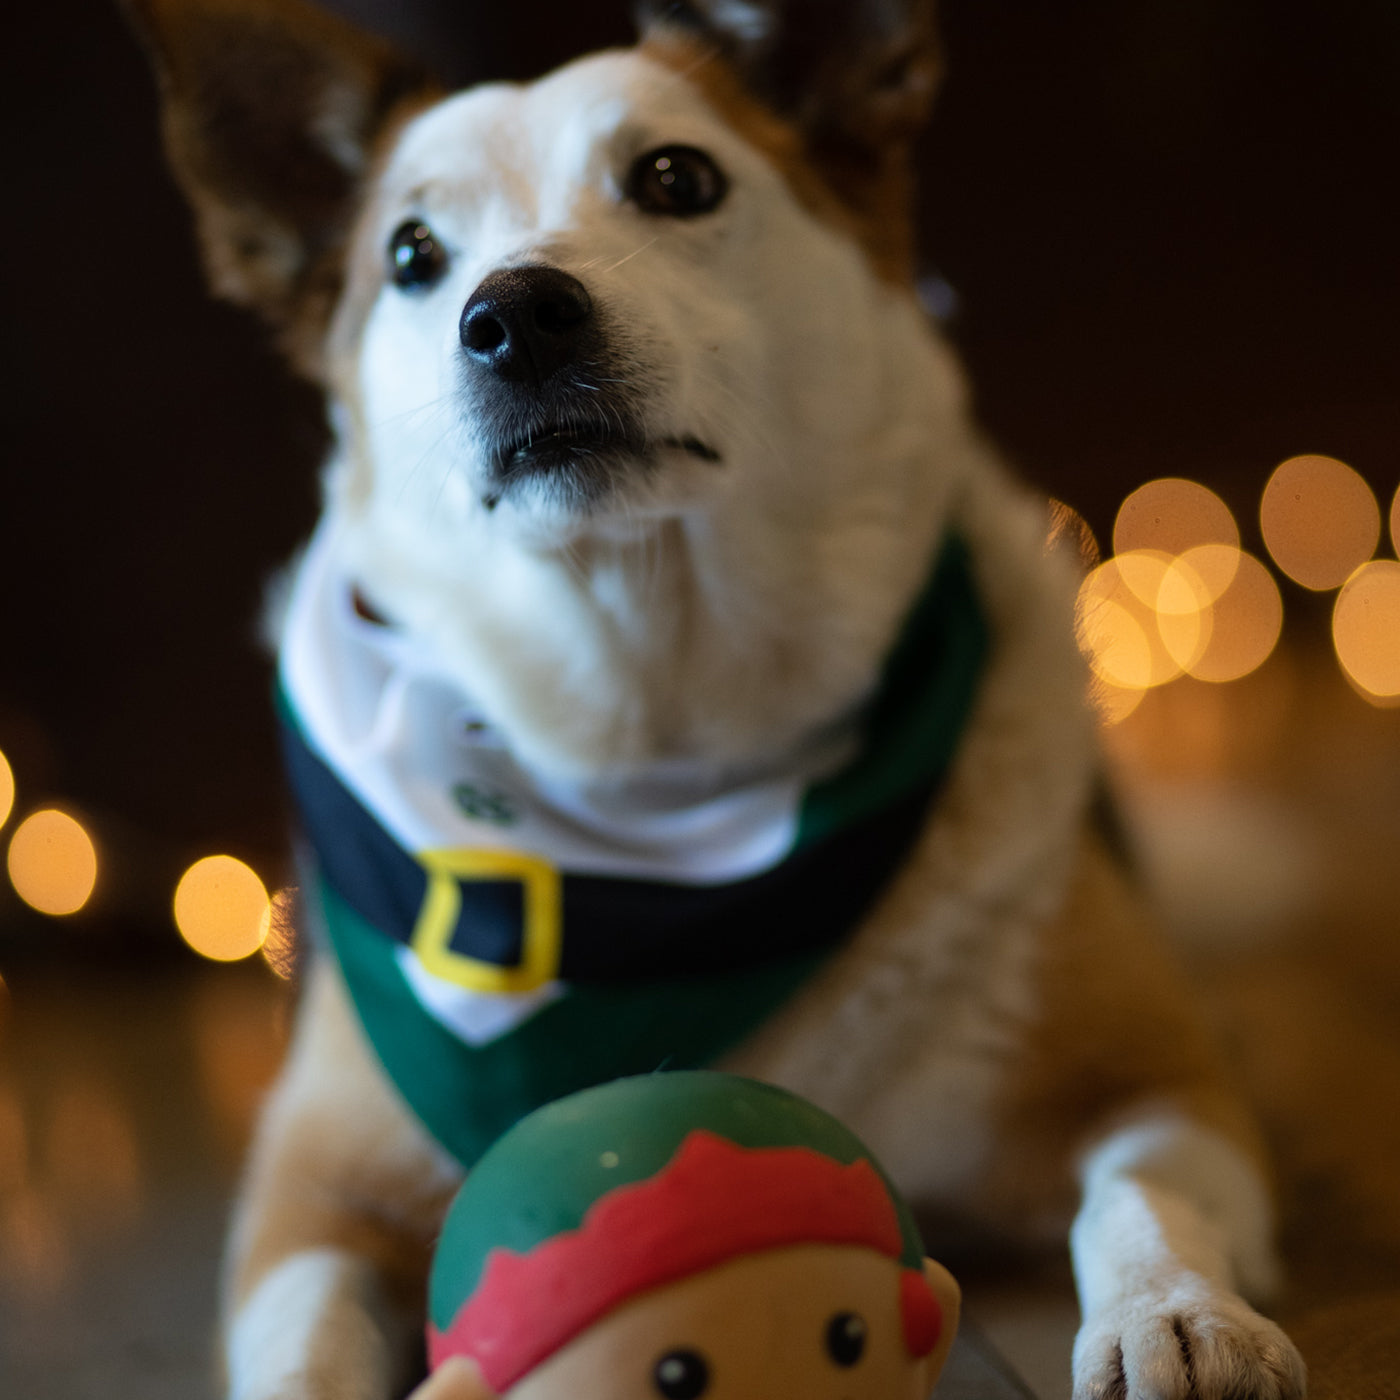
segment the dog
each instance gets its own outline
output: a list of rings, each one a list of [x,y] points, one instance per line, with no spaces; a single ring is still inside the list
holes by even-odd
[[[261,1120],[233,1227],[225,1282],[228,1394],[236,1400],[389,1400],[415,1383],[427,1265],[444,1206],[476,1153],[530,1103],[615,1074],[708,1062],[800,1092],[851,1124],[913,1201],[1033,1241],[1068,1237],[1084,1316],[1073,1358],[1075,1399],[1282,1400],[1305,1392],[1298,1353],[1243,1297],[1267,1293],[1275,1274],[1266,1171],[1255,1130],[1225,1080],[1101,811],[1102,769],[1073,622],[1073,568],[1046,544],[1044,505],[1019,485],[974,424],[957,364],[913,295],[909,156],[940,71],[932,14],[924,0],[642,0],[638,46],[584,58],[528,86],[489,84],[450,96],[386,45],[299,0],[126,0],[156,60],[168,153],[191,202],[215,291],[263,315],[295,369],[325,388],[335,435],[320,526],[293,573],[280,633],[280,698],[290,774],[308,837],[307,918],[316,948],[287,1062]]]

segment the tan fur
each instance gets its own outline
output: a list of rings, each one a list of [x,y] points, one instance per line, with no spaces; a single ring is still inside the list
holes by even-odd
[[[1064,908],[1040,935],[1035,972],[1036,1008],[1028,1023],[1015,1074],[1009,1075],[997,1111],[1000,1148],[978,1193],[977,1214],[1003,1222],[1020,1221],[1031,1231],[1047,1220],[1061,1227],[1077,1205],[1075,1167],[1083,1152],[1146,1105],[1178,1112],[1229,1137],[1262,1168],[1263,1152],[1252,1123],[1226,1081],[1218,1052],[1192,1011],[1190,989],[1164,948],[1133,878],[1093,831],[1086,833]]]
[[[442,1213],[457,1182],[457,1172],[411,1118],[385,1080],[365,1042],[334,967],[322,959],[312,967],[303,996],[294,1044],[264,1121],[257,1149],[249,1165],[226,1283],[226,1301],[235,1309],[274,1265],[305,1247],[337,1247],[373,1259],[401,1304],[421,1306],[427,1263]]]

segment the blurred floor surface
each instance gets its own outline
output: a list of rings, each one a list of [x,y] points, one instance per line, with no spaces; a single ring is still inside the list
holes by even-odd
[[[213,1340],[218,1262],[239,1157],[257,1099],[273,1070],[281,1043],[284,993],[261,968],[197,968],[142,977],[126,972],[74,977],[56,971],[13,980],[5,1067],[0,1097],[0,1396],[39,1400],[213,1400],[217,1393]],[[961,1338],[940,1393],[950,1400],[1016,1400],[1029,1395],[973,1324]]]

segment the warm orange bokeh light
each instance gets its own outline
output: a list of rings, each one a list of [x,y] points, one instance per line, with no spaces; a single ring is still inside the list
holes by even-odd
[[[1367,482],[1347,464],[1327,456],[1309,455],[1290,458],[1277,467],[1264,488],[1259,519],[1266,544],[1277,566],[1299,585],[1317,591],[1340,587],[1358,567],[1371,558],[1379,541],[1381,525],[1379,505]]]
[[[1400,488],[1397,488],[1391,507],[1389,520],[1392,548],[1396,554],[1400,556]]]
[[[1147,549],[1177,556],[1196,546],[1215,544],[1237,547],[1240,539],[1238,527],[1230,510],[1217,494],[1198,483],[1180,478],[1161,478],[1146,483],[1131,493],[1119,508],[1113,531],[1113,546],[1116,554]]]
[[[1165,573],[1167,556],[1151,556],[1139,551],[1126,559],[1110,559],[1089,574],[1079,590],[1078,605],[1080,641],[1096,676],[1114,686],[1130,690],[1162,685],[1182,672],[1164,644],[1158,630],[1154,608],[1149,601]]]
[[[1333,615],[1333,639],[1339,661],[1353,682],[1367,695],[1385,703],[1400,697],[1400,562],[1381,560],[1365,564],[1348,580],[1337,597]]]
[[[197,861],[182,875],[174,897],[174,918],[181,936],[198,954],[215,961],[238,961],[258,951],[267,937],[271,922],[271,904],[264,884],[254,871],[243,862],[226,855],[215,855]]]
[[[1181,555],[1179,561],[1202,585],[1205,598],[1212,604],[1223,595],[1233,582],[1242,557],[1242,551],[1235,546],[1223,544],[1207,544],[1190,548]]]
[[[15,794],[15,787],[12,769],[4,753],[0,750],[0,826],[4,825],[13,809]]]
[[[1239,679],[1257,669],[1273,652],[1282,630],[1283,606],[1279,588],[1266,566],[1252,555],[1237,550],[1229,583],[1210,608],[1211,634],[1198,656],[1184,667],[1198,680],[1221,683]]]
[[[91,838],[78,821],[60,810],[50,809],[31,814],[17,829],[9,845],[8,868],[13,887],[24,901],[40,912],[56,916],[74,914],[87,904],[97,880],[97,853]]]
[[[1104,680],[1097,675],[1089,696],[1102,724],[1108,726],[1120,724],[1138,709],[1147,693],[1145,689],[1120,687]]]

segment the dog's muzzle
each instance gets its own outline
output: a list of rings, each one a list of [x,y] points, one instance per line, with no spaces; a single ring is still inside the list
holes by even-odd
[[[482,281],[464,307],[459,326],[470,414],[486,457],[488,479],[485,503],[493,507],[505,494],[528,482],[546,488],[552,495],[582,506],[598,501],[624,473],[651,467],[656,448],[671,448],[711,461],[719,460],[718,452],[693,437],[650,439],[640,413],[644,380],[582,281],[561,269],[546,265],[527,265],[496,270]]]
[[[489,506],[528,481],[580,506],[599,499],[626,464],[643,459],[648,447],[632,395],[617,369],[617,358],[600,313],[583,282],[561,269],[544,265],[530,265],[494,271],[483,280],[462,310],[459,331],[466,367],[469,406],[487,460]]]
[[[555,267],[528,266],[492,272],[480,285],[465,306],[460,320],[460,339],[470,364],[504,381],[538,391],[547,381],[597,353],[600,336],[591,297],[581,281]]]

